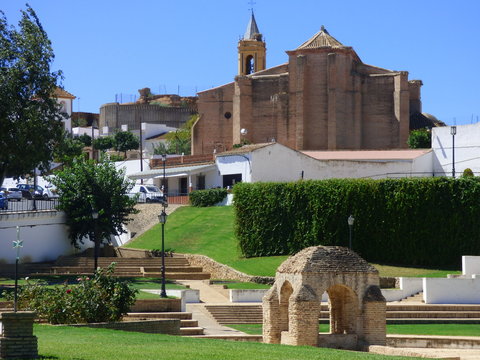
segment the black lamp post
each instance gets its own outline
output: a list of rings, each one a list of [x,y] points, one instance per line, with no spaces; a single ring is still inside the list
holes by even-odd
[[[17,240],[13,242],[13,248],[16,249],[15,271],[15,275],[14,296],[14,312],[17,312],[17,303],[18,283],[18,266],[19,260],[20,250],[23,246],[23,241],[20,240],[20,230],[19,226],[16,227],[17,235]]]
[[[457,127],[455,126],[451,126],[450,132],[452,136],[452,177],[455,178],[455,136],[457,131]]]
[[[161,223],[162,241],[161,253],[162,257],[162,265],[161,270],[162,280],[160,297],[162,298],[166,298],[167,297],[165,285],[165,258],[164,237],[164,227],[167,220],[167,215],[164,208],[160,214],[158,216],[159,222]]]
[[[96,209],[92,209],[92,218],[94,222],[94,270],[93,272],[94,274],[98,267],[98,255],[99,245],[97,229],[97,222],[99,215],[98,211]]]
[[[347,220],[347,221],[349,228],[349,249],[352,249],[352,231],[355,219],[354,218],[352,215],[350,215]]]

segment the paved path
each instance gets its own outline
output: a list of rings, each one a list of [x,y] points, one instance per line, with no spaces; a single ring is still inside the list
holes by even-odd
[[[222,336],[235,335],[245,335],[245,333],[233,329],[219,324],[210,314],[205,308],[205,304],[231,304],[227,298],[213,287],[210,286],[205,282],[201,280],[178,280],[177,282],[183,285],[188,285],[192,289],[199,290],[201,303],[197,304],[192,303],[190,304],[186,304],[186,310],[192,313],[193,319],[197,320],[199,325],[204,328],[204,333],[207,335],[218,335]]]

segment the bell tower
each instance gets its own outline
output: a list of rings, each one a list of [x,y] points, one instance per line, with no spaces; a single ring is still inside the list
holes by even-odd
[[[245,33],[243,37],[238,44],[238,75],[247,75],[266,69],[266,45],[262,38],[262,34],[260,33],[252,10],[251,17]]]

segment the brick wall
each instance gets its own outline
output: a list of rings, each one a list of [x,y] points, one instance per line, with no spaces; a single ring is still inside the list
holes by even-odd
[[[38,350],[37,337],[33,335],[33,322],[35,318],[35,312],[2,312],[0,315],[0,359],[27,359],[36,358],[38,355]]]

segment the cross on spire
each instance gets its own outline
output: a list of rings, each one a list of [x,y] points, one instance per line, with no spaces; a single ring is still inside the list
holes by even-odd
[[[253,9],[254,11],[253,7],[256,3],[255,1],[251,0],[247,3],[251,6],[249,9],[253,14]]]

